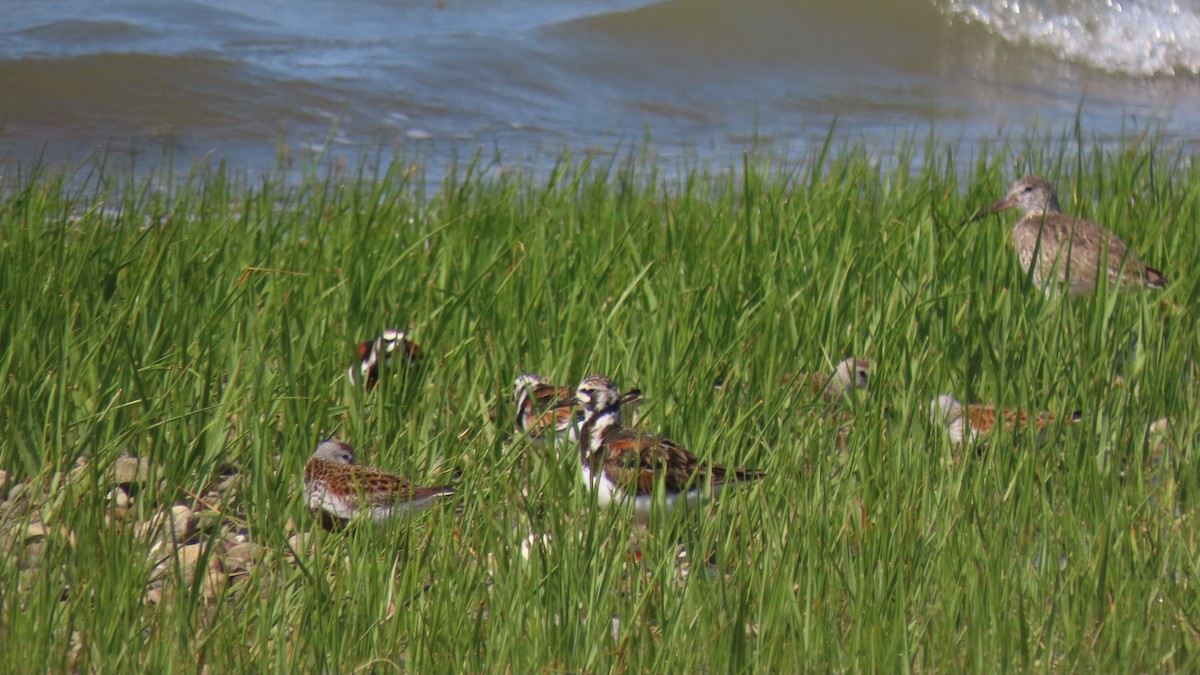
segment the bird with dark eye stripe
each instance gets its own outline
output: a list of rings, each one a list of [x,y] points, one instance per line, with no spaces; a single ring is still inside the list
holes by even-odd
[[[574,392],[567,387],[553,385],[545,378],[535,373],[523,373],[516,378],[514,384],[514,401],[517,431],[541,445],[545,445],[548,439],[553,439],[555,445],[573,447],[578,441],[578,431],[583,419],[583,410],[578,406],[565,404],[573,399]],[[639,390],[633,389],[622,395],[622,402],[636,424],[637,417],[636,402],[641,395]]]
[[[702,496],[715,497],[731,482],[760,480],[766,476],[764,472],[703,462],[685,448],[669,440],[649,435],[623,425],[621,411],[622,395],[611,379],[601,375],[595,375],[582,380],[574,397],[567,405],[578,404],[583,410],[584,417],[580,432],[580,464],[584,481],[596,492],[600,507],[631,507],[636,522],[647,523],[654,505],[659,498],[668,512],[681,505],[695,506]]]

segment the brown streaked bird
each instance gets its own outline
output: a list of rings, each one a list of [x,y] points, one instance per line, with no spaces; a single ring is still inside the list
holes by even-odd
[[[354,464],[354,450],[344,442],[328,439],[320,444],[305,466],[303,483],[306,503],[315,511],[324,511],[338,518],[346,520],[361,516],[376,522],[382,522],[398,516],[410,515],[428,508],[440,497],[453,494],[456,488],[452,485],[429,487],[413,486],[403,479],[378,469]]]
[[[758,480],[766,476],[764,472],[703,462],[686,449],[671,441],[645,434],[622,424],[622,395],[611,379],[601,375],[593,375],[583,380],[578,387],[573,401],[584,408],[584,420],[580,429],[580,463],[584,481],[595,489],[601,508],[614,504],[632,506],[636,522],[644,523],[648,521],[655,498],[655,486],[662,483],[661,497],[668,512],[682,502],[694,507],[702,495],[716,497],[729,482]]]
[[[814,397],[820,395],[827,403],[836,404],[842,401],[854,390],[866,390],[869,385],[869,376],[870,364],[869,360],[850,357],[839,362],[832,373],[807,372],[783,376],[783,382],[805,394],[810,394]]]
[[[1126,284],[1151,288],[1164,288],[1169,281],[1162,273],[1145,265],[1114,233],[1095,223],[1060,212],[1055,191],[1051,184],[1041,177],[1027,176],[1016,181],[1005,197],[992,205],[989,212],[996,213],[1010,209],[1019,209],[1023,215],[1011,230],[1011,240],[1024,270],[1030,271],[1034,283],[1050,295],[1058,285],[1066,285],[1071,295],[1087,295],[1094,292],[1099,274],[1103,271],[1110,285]]]
[[[540,444],[544,444],[553,437],[555,443],[564,442],[572,445],[578,443],[578,431],[583,420],[583,410],[577,405],[564,405],[574,399],[574,393],[570,388],[553,385],[545,378],[535,373],[523,373],[516,378],[514,384],[514,397],[517,430]],[[642,393],[635,389],[627,392],[622,396],[622,402],[631,413],[635,424],[637,419],[636,402]]]
[[[1037,442],[1041,442],[1046,431],[1058,418],[1049,412],[1037,412],[1032,417],[1023,410],[1000,408],[984,404],[974,404],[964,405],[949,394],[940,394],[931,402],[930,409],[931,420],[945,426],[954,445],[960,446],[966,443],[976,443],[981,437],[991,434],[1000,422],[1011,431],[1031,428],[1037,432]],[[1068,417],[1061,420],[1065,423],[1079,423],[1082,419],[1082,411],[1076,411]]]
[[[514,384],[514,400],[517,430],[540,444],[545,444],[550,439],[575,441],[581,413],[579,409],[573,406],[560,405],[571,400],[573,395],[569,388],[551,385],[546,378],[534,373],[523,373],[516,378]]]
[[[397,354],[403,365],[408,366],[414,365],[424,357],[419,346],[407,338],[406,332],[398,329],[388,328],[374,339],[358,343],[356,347],[360,360],[358,364],[348,367],[348,377],[351,383],[356,383],[361,379],[368,390],[374,388],[379,378],[380,362],[389,363],[393,354]]]

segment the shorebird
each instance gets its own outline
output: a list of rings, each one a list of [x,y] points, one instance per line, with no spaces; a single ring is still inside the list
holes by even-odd
[[[545,444],[551,436],[556,442],[575,444],[579,441],[578,431],[583,420],[583,411],[578,405],[565,405],[574,398],[574,392],[569,388],[550,384],[547,379],[535,373],[523,373],[516,378],[514,384],[514,400],[517,430],[540,444]],[[635,388],[622,395],[622,402],[628,410],[632,409],[632,417],[636,424],[636,401],[642,393]]]
[[[1037,431],[1037,442],[1041,442],[1047,428],[1057,420],[1056,416],[1047,412],[1037,412],[1032,417],[1022,410],[1001,408],[983,404],[972,404],[964,405],[949,394],[940,394],[931,401],[930,410],[931,418],[934,422],[945,426],[954,445],[959,446],[968,443],[976,443],[981,437],[991,434],[1000,423],[1012,431],[1031,428]],[[1076,423],[1082,421],[1082,411],[1076,411],[1062,421],[1066,423]]]
[[[1030,271],[1035,284],[1050,295],[1059,284],[1065,284],[1071,295],[1087,295],[1094,292],[1098,276],[1103,270],[1110,285],[1122,283],[1153,288],[1165,288],[1168,279],[1160,272],[1145,265],[1114,233],[1095,223],[1061,213],[1054,189],[1049,182],[1040,177],[1026,176],[1016,181],[1005,197],[992,205],[988,212],[996,213],[1009,209],[1019,209],[1023,215],[1012,229],[1011,239],[1023,269]]]
[[[577,440],[577,430],[581,417],[581,411],[573,406],[559,405],[572,399],[573,394],[570,389],[550,384],[546,378],[534,373],[523,373],[516,378],[514,384],[514,398],[517,431],[544,445],[548,437],[573,441]]]
[[[349,367],[348,376],[351,383],[357,383],[360,379],[365,382],[365,387],[369,390],[375,386],[379,378],[380,361],[389,362],[395,352],[405,365],[415,365],[423,356],[419,346],[407,338],[406,331],[388,328],[374,339],[358,343],[356,347],[360,360],[358,364]]]
[[[580,429],[580,464],[584,481],[595,490],[601,508],[613,504],[633,506],[635,520],[640,523],[648,522],[655,498],[656,486],[661,485],[661,496],[667,511],[672,511],[680,502],[694,507],[701,495],[717,496],[728,482],[758,480],[765,476],[764,472],[703,462],[686,449],[671,441],[645,434],[622,424],[621,406],[623,397],[611,379],[601,375],[593,375],[583,380],[578,387],[573,402],[583,407],[584,419]]]
[[[303,478],[305,501],[313,511],[324,511],[338,518],[347,520],[360,516],[366,517],[375,522],[383,522],[394,517],[415,514],[427,508],[440,497],[453,494],[456,488],[452,485],[429,487],[413,486],[403,479],[378,469],[354,464],[354,448],[338,440],[326,440],[319,445],[305,466]]]
[[[846,398],[854,390],[866,390],[869,385],[870,362],[865,359],[858,359],[851,357],[839,362],[832,373],[807,372],[783,376],[783,382],[805,393],[815,396],[820,395],[826,403],[836,405]]]
[[[812,372],[790,373],[780,376],[780,383],[802,395],[814,397],[820,396],[831,408],[836,408],[853,390],[865,390],[869,387],[870,373],[870,360],[851,357],[843,360],[836,365],[832,373]],[[714,381],[713,389],[724,392],[727,383],[723,375]],[[749,386],[743,382],[742,389],[744,394],[748,392]]]

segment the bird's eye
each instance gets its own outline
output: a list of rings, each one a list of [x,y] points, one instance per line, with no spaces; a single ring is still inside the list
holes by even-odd
[[[1032,185],[1028,185],[1024,187],[1023,192],[1028,193],[1033,191],[1034,187]]]

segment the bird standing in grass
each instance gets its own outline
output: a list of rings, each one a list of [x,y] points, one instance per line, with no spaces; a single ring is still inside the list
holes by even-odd
[[[1164,289],[1168,280],[1161,272],[1145,265],[1114,233],[1095,223],[1060,212],[1054,189],[1046,179],[1028,175],[1016,181],[1005,197],[992,205],[989,212],[996,213],[1010,209],[1019,209],[1023,216],[1012,229],[1011,239],[1023,269],[1030,271],[1034,283],[1048,294],[1061,285],[1066,285],[1071,295],[1087,295],[1094,292],[1099,275],[1103,273],[1111,286],[1120,284]]]
[[[378,469],[354,464],[354,452],[351,446],[336,440],[328,440],[320,443],[305,467],[303,480],[305,500],[311,509],[328,513],[338,518],[347,520],[361,516],[376,522],[384,522],[394,517],[414,514],[428,508],[440,497],[454,494],[454,485],[431,487],[413,486],[403,479]]]
[[[633,508],[635,520],[641,523],[648,521],[656,496],[656,486],[661,485],[661,497],[668,512],[683,502],[694,507],[702,495],[716,497],[729,482],[758,480],[766,476],[763,472],[703,462],[685,448],[671,441],[652,436],[623,425],[621,413],[622,395],[611,379],[601,375],[594,375],[582,380],[572,402],[583,407],[584,417],[580,432],[580,463],[584,481],[595,489],[601,507],[626,505]]]
[[[516,411],[517,430],[540,444],[545,444],[550,438],[573,442],[577,441],[577,432],[582,412],[574,406],[562,406],[558,404],[571,400],[573,394],[569,388],[556,386],[543,377],[535,373],[523,373],[516,378],[514,384],[514,404]]]
[[[583,410],[578,406],[564,404],[573,399],[574,392],[567,387],[553,385],[545,378],[535,373],[523,373],[516,378],[514,384],[514,404],[516,411],[516,429],[540,444],[545,444],[549,438],[574,446],[579,440],[578,430],[583,420]],[[634,388],[622,395],[622,403],[628,413],[632,408],[632,416],[635,423],[637,416],[635,403],[642,393]]]
[[[820,395],[825,402],[835,406],[848,396],[853,390],[866,390],[869,385],[870,362],[865,359],[859,359],[851,357],[843,360],[836,365],[832,373],[808,372],[784,376],[784,383],[814,396]]]
[[[414,365],[420,361],[422,354],[419,346],[408,338],[405,331],[391,328],[385,330],[375,339],[358,343],[356,347],[360,361],[348,369],[348,377],[352,384],[362,380],[368,390],[373,389],[379,380],[381,362],[387,364],[396,353],[404,366]]]
[[[945,426],[954,445],[958,446],[974,443],[995,431],[999,423],[1011,431],[1032,429],[1037,435],[1037,442],[1042,442],[1046,429],[1056,421],[1056,416],[1047,412],[1037,412],[1031,415],[1022,410],[1001,408],[983,404],[963,404],[949,394],[940,394],[931,402],[930,409],[931,420]],[[1077,411],[1061,421],[1069,423],[1076,423],[1082,421],[1082,412]]]

